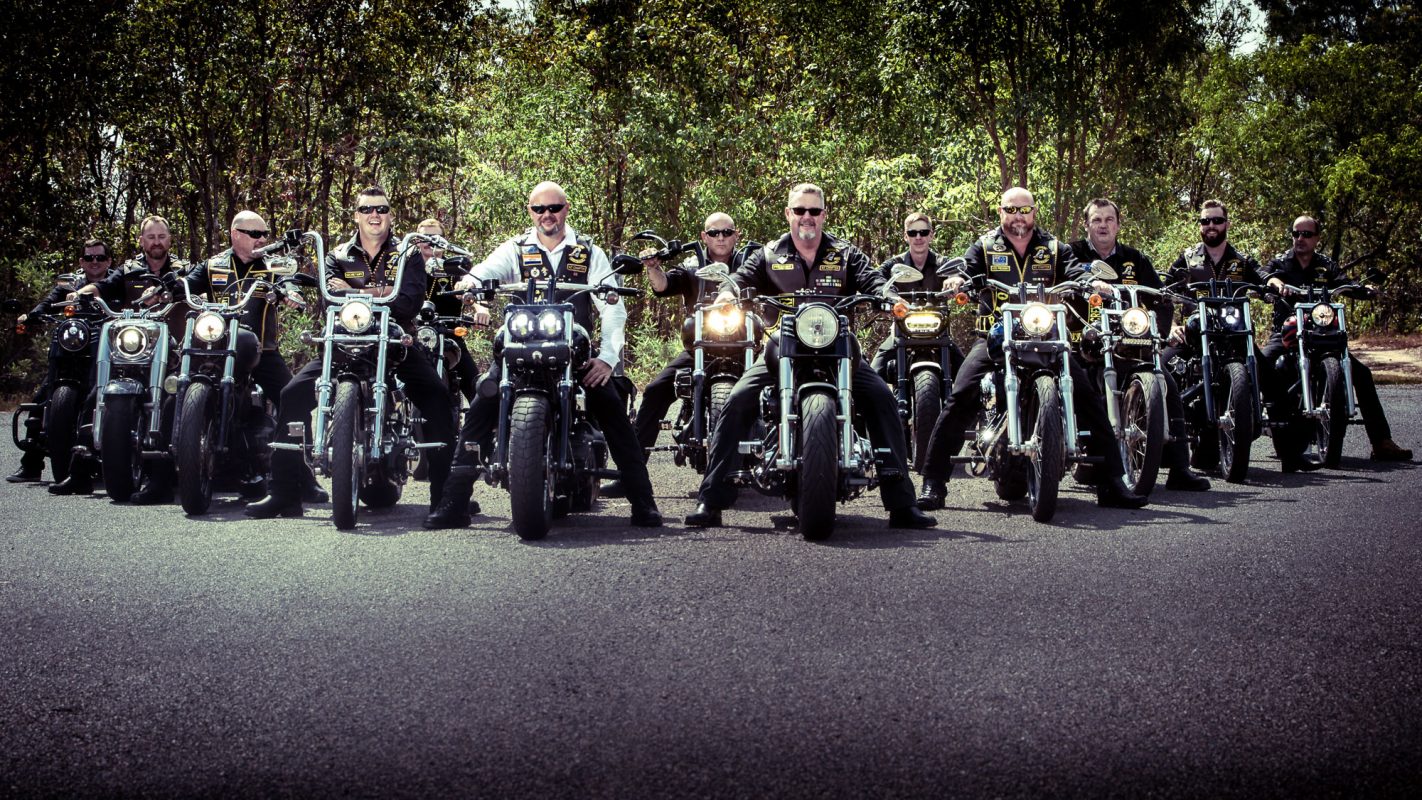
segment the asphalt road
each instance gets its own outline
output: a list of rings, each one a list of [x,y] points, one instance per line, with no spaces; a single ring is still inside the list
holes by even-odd
[[[419,527],[427,487],[412,485],[407,503],[340,534],[320,506],[300,520],[250,521],[229,497],[208,518],[186,518],[178,507],[145,508],[49,495],[40,484],[0,486],[0,795],[596,796],[1415,796],[1422,783],[1422,552],[1417,464],[1376,465],[1358,426],[1340,471],[1282,476],[1267,440],[1257,443],[1249,485],[1220,484],[1205,496],[1161,491],[1144,511],[1097,510],[1085,489],[1071,486],[1052,525],[1034,524],[1023,506],[999,503],[983,481],[955,480],[937,530],[890,532],[875,496],[841,508],[841,529],[824,545],[802,541],[783,502],[748,496],[720,530],[685,530],[696,475],[657,455],[652,476],[670,525],[654,532],[628,527],[625,501],[559,524],[543,543],[522,543],[507,529],[507,496],[481,485],[475,492],[487,511],[469,530],[426,532]],[[1422,426],[1422,387],[1382,387],[1399,442],[1417,447]],[[0,450],[6,474],[18,458],[8,439]]]

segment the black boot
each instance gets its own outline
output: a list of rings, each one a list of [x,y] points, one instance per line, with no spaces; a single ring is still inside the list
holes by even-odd
[[[1180,491],[1208,491],[1212,485],[1208,479],[1190,470],[1188,449],[1183,441],[1166,442],[1163,461],[1170,467],[1166,485],[1166,489]]]
[[[937,520],[933,517],[922,512],[918,506],[914,505],[905,508],[891,509],[889,520],[889,527],[897,529],[917,529],[933,527],[937,524]]]
[[[445,482],[437,505],[423,521],[423,526],[427,529],[467,528],[471,521],[471,510],[477,514],[477,504],[471,503],[472,490],[475,477],[473,469],[461,467],[453,468]]]
[[[315,476],[309,466],[303,464],[300,473],[300,498],[302,503],[315,504],[322,504],[330,502],[329,494],[318,484]]]
[[[935,510],[944,508],[946,496],[946,481],[932,478],[924,477],[923,482],[923,487],[917,499],[917,508],[923,510]]]
[[[22,458],[20,467],[13,473],[6,477],[6,481],[13,483],[36,482],[42,479],[44,458],[40,453],[37,459],[31,459],[31,455],[28,451]],[[33,463],[36,460],[38,464]]]
[[[718,527],[722,526],[721,510],[710,507],[703,502],[698,504],[696,510],[685,518],[685,524],[694,527]]]
[[[91,494],[94,489],[92,477],[86,465],[73,464],[68,475],[63,481],[51,484],[48,488],[49,493],[56,495],[84,495]]]
[[[246,516],[257,519],[270,519],[278,516],[287,517],[301,517],[304,513],[301,498],[297,495],[278,494],[274,492],[261,500],[247,505],[243,512]]]
[[[1099,507],[1106,507],[1130,509],[1136,509],[1141,508],[1148,504],[1148,497],[1133,493],[1125,484],[1121,477],[1116,477],[1105,480],[1098,486],[1097,495]]]
[[[136,505],[155,505],[172,503],[174,499],[174,486],[176,482],[176,474],[171,464],[159,465],[155,464],[150,472],[145,475],[141,488],[130,497],[130,502]]]
[[[620,498],[625,496],[625,491],[621,479],[607,482],[602,484],[599,489],[599,495],[603,497],[612,498]]]
[[[662,527],[663,519],[653,499],[649,497],[632,502],[632,509],[630,522],[633,526],[651,528]]]

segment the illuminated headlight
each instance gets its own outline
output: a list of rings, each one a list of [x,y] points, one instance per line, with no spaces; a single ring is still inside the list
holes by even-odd
[[[561,311],[547,310],[538,315],[537,322],[537,329],[540,336],[551,339],[562,336],[564,329],[564,319]]]
[[[141,327],[134,325],[118,328],[114,334],[114,345],[120,355],[130,358],[135,358],[141,356],[147,348],[149,339],[147,331]]]
[[[1132,337],[1143,337],[1149,332],[1150,326],[1149,316],[1145,310],[1137,307],[1128,310],[1121,316],[1121,327],[1126,335]]]
[[[1311,318],[1313,323],[1320,327],[1331,327],[1336,321],[1336,310],[1329,304],[1321,303],[1314,306],[1311,312]]]
[[[202,312],[195,320],[193,331],[194,336],[200,341],[211,344],[222,338],[225,333],[226,327],[225,323],[220,314],[212,312]]]
[[[826,347],[833,343],[838,336],[840,328],[838,315],[830,308],[821,304],[811,304],[801,309],[795,319],[796,335],[799,341],[807,347],[817,349]]]
[[[427,326],[420,326],[416,332],[416,338],[419,343],[427,349],[432,351],[438,346],[438,333],[433,327]]]
[[[347,302],[341,309],[339,316],[340,323],[349,333],[356,334],[362,333],[370,326],[373,316],[372,308],[368,303],[360,301]]]
[[[1240,311],[1237,307],[1230,306],[1223,309],[1221,313],[1221,317],[1224,323],[1232,327],[1238,326],[1241,322]]]
[[[940,313],[932,311],[915,311],[907,314],[903,319],[905,330],[912,336],[932,336],[937,334],[942,327],[943,317]]]
[[[1039,337],[1045,335],[1051,330],[1056,317],[1045,305],[1038,303],[1033,303],[1026,306],[1021,313],[1020,319],[1023,330],[1028,336]]]
[[[59,343],[62,349],[71,352],[76,352],[85,348],[89,340],[88,328],[84,323],[74,320],[69,320],[62,324],[58,331]]]
[[[730,336],[739,332],[744,322],[744,313],[736,306],[727,306],[722,308],[707,311],[703,319],[703,324],[714,336]]]
[[[514,339],[528,339],[532,334],[535,322],[532,315],[524,311],[518,311],[509,317],[506,324],[508,331]]]

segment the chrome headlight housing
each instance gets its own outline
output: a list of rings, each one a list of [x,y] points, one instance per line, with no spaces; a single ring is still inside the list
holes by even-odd
[[[83,350],[89,343],[89,329],[85,323],[77,320],[67,320],[59,326],[56,334],[60,346],[64,351],[75,352]]]
[[[564,318],[562,312],[550,309],[544,311],[537,316],[536,326],[538,334],[544,338],[553,339],[561,337],[564,331]]]
[[[931,310],[918,310],[910,312],[903,317],[903,326],[910,337],[935,337],[943,327],[944,317],[940,312]]]
[[[156,340],[148,326],[142,323],[131,323],[114,326],[111,333],[111,341],[116,359],[124,361],[136,361],[147,357],[152,351],[156,344]]]
[[[1314,325],[1324,328],[1331,327],[1336,323],[1337,317],[1336,311],[1331,304],[1325,303],[1319,303],[1313,307],[1310,313],[1310,317]]]
[[[416,332],[416,338],[419,343],[427,349],[433,352],[438,345],[438,333],[432,326],[420,326]]]
[[[1023,331],[1028,335],[1034,337],[1040,337],[1050,332],[1055,321],[1055,315],[1043,303],[1030,303],[1021,311],[1020,320]]]
[[[211,311],[204,311],[197,316],[193,328],[193,336],[199,341],[210,344],[221,340],[226,332],[226,324],[221,315]]]
[[[1129,337],[1142,337],[1148,334],[1150,327],[1150,321],[1149,314],[1143,309],[1139,307],[1132,307],[1122,314],[1120,321],[1123,332]]]
[[[530,338],[533,332],[535,323],[534,316],[526,311],[520,310],[511,315],[506,322],[506,328],[513,339],[518,340]]]
[[[730,337],[741,333],[744,322],[744,314],[740,308],[731,305],[703,312],[703,330],[716,337]]]
[[[828,306],[821,304],[810,304],[800,309],[795,318],[796,337],[805,346],[814,349],[826,348],[835,341],[841,331],[838,314]]]
[[[339,322],[347,332],[354,334],[364,333],[370,326],[373,318],[373,310],[370,304],[363,301],[356,300],[345,303],[339,313]]]

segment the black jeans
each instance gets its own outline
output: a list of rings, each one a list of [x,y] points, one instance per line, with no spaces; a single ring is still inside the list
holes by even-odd
[[[684,369],[690,370],[694,365],[694,356],[689,352],[683,351],[670,362],[645,388],[635,424],[637,440],[642,448],[645,458],[647,449],[655,446],[661,423],[670,407],[676,399],[675,384],[677,373]]]
[[[707,468],[699,493],[700,502],[714,509],[730,508],[737,496],[739,489],[729,482],[730,472],[740,464],[739,442],[748,434],[759,414],[760,397],[764,388],[778,385],[778,339],[772,336],[761,356],[737,381],[711,436]],[[853,370],[852,401],[863,415],[873,447],[890,451],[884,469],[897,471],[899,477],[888,477],[879,484],[884,508],[894,510],[916,505],[915,491],[908,472],[905,442],[893,395],[886,382],[860,357]]]
[[[982,408],[980,384],[982,378],[998,368],[999,364],[990,355],[986,340],[979,340],[968,352],[955,378],[951,393],[947,399],[931,434],[923,470],[925,478],[948,481],[952,466],[951,458],[959,453],[964,442],[965,428]],[[1090,433],[1087,450],[1090,455],[1102,457],[1105,477],[1109,479],[1119,478],[1125,471],[1105,407],[1104,397],[1087,375],[1078,357],[1073,354],[1070,359],[1074,406],[1077,418]]]

